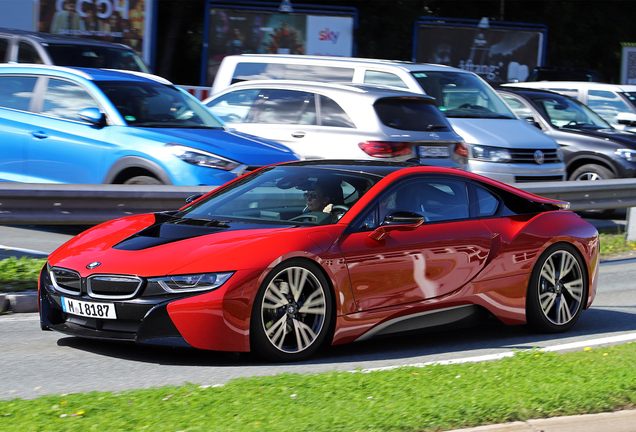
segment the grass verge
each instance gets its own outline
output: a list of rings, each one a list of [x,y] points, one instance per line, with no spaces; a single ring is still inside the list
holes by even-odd
[[[0,428],[4,431],[84,431],[97,430],[120,431],[154,430],[169,431],[404,431],[440,431],[480,425],[565,415],[602,412],[634,407],[636,403],[636,342],[624,345],[566,353],[545,353],[535,350],[519,352],[513,357],[495,361],[469,364],[427,366],[422,368],[407,367],[394,370],[367,373],[333,372],[309,376],[292,374],[234,380],[220,387],[189,385],[141,390],[46,396],[31,400],[0,401]]]

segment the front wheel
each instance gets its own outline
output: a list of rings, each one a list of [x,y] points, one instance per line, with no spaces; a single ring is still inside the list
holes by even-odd
[[[274,268],[259,289],[253,307],[251,317],[250,336],[252,352],[266,360],[283,362],[302,360],[315,353],[325,340],[330,329],[333,310],[332,301],[327,280],[314,263],[297,260],[290,260]]]
[[[161,181],[154,177],[148,176],[135,176],[125,181],[124,184],[129,185],[160,185],[164,184]]]
[[[613,179],[616,177],[612,171],[605,167],[597,164],[587,164],[580,167],[573,172],[569,179],[571,181],[590,181]]]
[[[577,321],[581,313],[587,297],[587,282],[583,263],[575,248],[568,244],[560,243],[549,247],[541,256],[532,271],[526,298],[526,311],[528,324],[533,328],[541,332],[552,333],[564,332],[570,329]]]

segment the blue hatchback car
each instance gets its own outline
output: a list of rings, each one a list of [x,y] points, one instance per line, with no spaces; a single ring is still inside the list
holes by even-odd
[[[160,77],[134,72],[35,65],[0,65],[0,181],[39,183],[221,185],[243,173],[265,165],[299,159],[290,149],[278,143],[230,130],[194,97]]]

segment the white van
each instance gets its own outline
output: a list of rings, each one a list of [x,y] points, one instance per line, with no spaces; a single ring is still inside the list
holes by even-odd
[[[503,85],[508,86],[548,90],[563,94],[574,98],[586,105],[614,127],[618,129],[624,129],[632,132],[636,131],[636,85],[623,85],[592,82],[560,81],[538,81],[536,82],[523,82]]]
[[[250,80],[280,79],[331,82],[348,82],[387,85],[418,93],[422,93],[433,96],[455,130],[469,146],[468,170],[507,183],[516,183],[542,181],[559,181],[565,179],[565,167],[560,149],[555,141],[540,130],[517,117],[490,85],[473,73],[447,66],[396,61],[355,58],[261,54],[244,54],[225,57],[220,66],[211,89],[212,97],[234,83]]]

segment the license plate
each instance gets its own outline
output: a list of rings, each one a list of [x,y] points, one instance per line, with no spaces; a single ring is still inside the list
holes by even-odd
[[[88,302],[71,299],[65,297],[61,297],[63,310],[67,313],[86,317],[108,319],[115,319],[117,318],[114,304],[108,303],[102,303]]]
[[[418,146],[418,155],[421,157],[449,157],[450,153],[448,147],[421,146]]]

